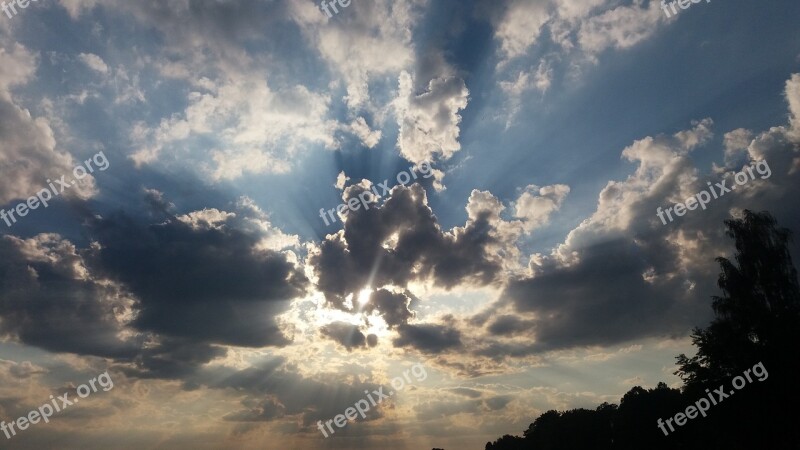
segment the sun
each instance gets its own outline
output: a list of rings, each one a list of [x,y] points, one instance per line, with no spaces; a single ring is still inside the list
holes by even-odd
[[[359,292],[357,299],[358,304],[361,306],[365,305],[368,302],[373,291],[371,288],[368,287],[363,289]]]

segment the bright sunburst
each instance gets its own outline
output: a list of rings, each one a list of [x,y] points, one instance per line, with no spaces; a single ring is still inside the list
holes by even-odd
[[[366,304],[368,302],[373,291],[371,288],[368,287],[363,289],[359,292],[357,299],[359,305],[362,306]]]

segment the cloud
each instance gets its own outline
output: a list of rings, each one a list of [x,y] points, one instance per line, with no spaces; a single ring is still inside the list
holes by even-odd
[[[171,82],[178,80],[184,83],[186,95],[184,104],[146,121],[136,122],[128,135],[135,145],[131,158],[137,166],[158,163],[168,166],[190,164],[191,168],[218,181],[235,179],[248,174],[285,173],[290,170],[297,156],[317,146],[336,148],[339,144],[333,134],[347,127],[328,118],[330,96],[296,81],[292,73],[296,68],[286,70],[244,50],[255,42],[263,45],[263,57],[271,61],[291,57],[285,46],[277,44],[284,30],[295,23],[294,9],[300,2],[267,2],[248,0],[233,3],[202,0],[186,3],[159,4],[146,2],[71,0],[61,3],[75,17],[92,8],[102,8],[107,15],[127,18],[158,35],[162,44],[158,51],[150,52],[135,64],[136,73],[129,74],[120,70],[115,74],[138,85],[139,76],[149,76],[149,71],[156,71]],[[118,102],[144,98],[144,93],[136,86],[120,95]],[[81,59],[96,70],[102,70],[101,61],[95,55],[82,54]],[[377,138],[376,133],[365,133],[362,127],[353,130],[370,144]]]
[[[297,154],[318,143],[331,148],[337,146],[332,136],[337,126],[327,121],[329,97],[313,92],[301,85],[273,90],[259,74],[240,74],[219,85],[215,93],[192,91],[188,97],[189,105],[182,114],[163,119],[158,126],[152,128],[142,122],[137,125],[131,136],[139,148],[130,158],[138,165],[153,163],[161,158],[164,149],[177,149],[184,143],[199,139],[214,139],[220,149],[187,156],[195,160],[196,167],[203,170],[215,180],[236,179],[246,174],[283,173],[289,170]],[[211,163],[201,162],[210,157]]]
[[[555,3],[558,11],[558,15],[565,20],[571,21],[584,17],[589,16],[592,11],[608,3],[606,0],[562,0]]]
[[[371,182],[363,180],[346,188],[343,193],[343,200],[364,198],[370,209],[359,208],[344,213],[344,230],[327,236],[321,244],[312,246],[307,261],[314,274],[316,287],[323,293],[329,307],[361,316],[365,324],[370,324],[375,314],[381,317],[388,328],[396,332],[395,346],[408,347],[431,353],[451,351],[461,346],[461,333],[455,324],[411,324],[416,315],[411,305],[420,303],[408,289],[411,282],[429,282],[448,290],[463,286],[501,285],[516,273],[523,272],[518,241],[525,234],[544,224],[561,203],[569,190],[565,185],[558,185],[541,188],[529,186],[520,197],[516,210],[522,220],[505,221],[501,216],[506,207],[489,192],[473,190],[466,206],[468,220],[465,226],[442,231],[428,205],[424,189],[418,184],[396,187],[381,201],[370,197]],[[349,349],[365,345],[363,335],[355,325],[338,326],[323,333]],[[355,300],[366,287],[374,290],[363,305],[355,305]]]
[[[414,409],[418,420],[425,421],[432,421],[462,414],[478,414],[481,412],[482,400],[474,399],[473,400],[441,401],[429,401],[415,406]]]
[[[59,0],[60,5],[66,9],[66,10],[73,19],[78,17],[85,9],[90,9],[100,2],[100,0]]]
[[[724,134],[725,158],[725,163],[726,167],[733,167],[733,164],[740,162],[741,158],[746,155],[747,148],[753,137],[752,132],[745,129],[738,129]]]
[[[785,96],[789,105],[790,117],[790,126],[788,132],[793,140],[800,140],[800,118],[800,74],[793,74],[790,79],[786,83]]]
[[[343,193],[343,200],[364,198],[369,209],[360,208],[344,213],[344,230],[327,236],[324,241],[311,247],[307,263],[314,273],[316,287],[324,294],[329,307],[361,315],[368,322],[374,313],[381,317],[389,329],[395,329],[401,337],[396,344],[427,348],[417,340],[427,328],[408,325],[416,315],[411,305],[417,303],[414,296],[407,288],[411,282],[429,282],[449,290],[461,286],[501,285],[513,274],[523,271],[522,258],[517,242],[523,235],[546,223],[549,217],[561,204],[569,189],[564,184],[541,188],[529,186],[520,197],[516,210],[521,220],[505,221],[501,216],[506,207],[489,192],[473,191],[466,206],[468,219],[465,226],[442,231],[428,205],[425,192],[420,185],[397,186],[381,202],[369,195],[372,184],[364,180],[346,188]],[[443,345],[429,348],[448,349],[457,340],[449,330],[442,331]],[[374,289],[367,302],[357,308],[354,300],[365,287]]]
[[[223,417],[224,420],[234,422],[268,422],[283,416],[285,409],[273,399],[269,399],[259,403],[248,409],[238,411],[228,414]],[[251,403],[250,398],[243,403]]]
[[[24,361],[20,363],[13,361],[0,359],[0,368],[4,368],[7,373],[12,377],[18,379],[27,379],[35,375],[48,373],[48,370],[30,362],[31,361]]]
[[[70,242],[54,234],[42,234],[29,239],[21,239],[10,236],[0,238],[0,310],[0,332],[22,343],[51,351],[123,358],[133,356],[137,346],[130,333],[124,334],[126,324],[131,320],[133,301],[121,286],[91,274],[84,258]]]
[[[72,178],[72,170],[75,164],[70,154],[58,148],[54,133],[47,118],[33,117],[29,111],[17,104],[9,90],[12,86],[25,85],[35,72],[37,63],[34,55],[21,45],[15,43],[7,47],[0,48],[0,115],[0,172],[3,176],[0,180],[0,203],[29,198],[47,186],[47,179],[57,180],[63,175]],[[64,193],[65,196],[87,199],[96,194],[96,190],[93,177],[90,175]]]
[[[328,381],[336,378],[332,374],[318,373],[318,379],[299,374],[296,366],[290,365],[282,357],[256,363],[251,367],[234,371],[229,368],[219,368],[209,369],[202,375],[204,384],[215,389],[231,388],[249,395],[244,402],[247,409],[225,416],[227,421],[264,421],[268,415],[297,417],[304,427],[315,425],[318,420],[328,420],[343,412],[343,407],[354,404],[365,397],[364,390],[371,392],[380,388],[379,384],[356,380],[350,383],[334,382]],[[382,417],[382,408],[371,408],[364,419],[358,417],[356,421],[371,421]]]
[[[35,72],[37,64],[37,60],[36,56],[19,43],[3,41],[4,45],[0,49],[0,62],[2,62],[0,70],[0,96],[6,99],[10,97],[9,90],[11,87],[26,84]]]
[[[335,322],[321,327],[321,334],[333,340],[343,346],[349,351],[360,348],[373,347],[377,344],[377,336],[373,335],[367,336],[359,330],[359,326],[341,322]]]
[[[403,325],[398,328],[399,336],[393,340],[394,347],[410,347],[425,353],[429,353],[434,354],[459,348],[463,345],[461,341],[461,333],[454,327],[444,324],[417,324],[413,325]],[[444,317],[445,322],[453,318]]]
[[[799,193],[797,179],[800,174],[800,119],[800,74],[793,74],[785,84],[784,96],[789,106],[789,124],[784,126],[773,127],[769,130],[756,135],[748,147],[747,152],[751,160],[766,160],[773,169],[773,174],[770,179],[777,188],[763,197],[758,200],[767,201],[779,219],[784,215],[788,216],[783,221],[788,224],[797,223],[799,218],[797,209],[785,207],[794,204],[789,200]]]
[[[346,182],[350,180],[350,177],[347,177],[344,171],[341,171],[337,177],[337,181],[334,185],[337,189],[342,190],[346,187]]]
[[[174,217],[167,211],[172,208],[159,191],[147,190],[146,195],[153,210],[154,224],[132,218],[121,212],[105,217],[87,214],[87,232],[94,241],[89,248],[81,249],[56,234],[42,234],[28,240],[5,235],[0,241],[0,334],[26,344],[52,351],[113,358],[123,372],[135,377],[180,379],[188,376],[204,365],[227,354],[226,345],[257,347],[287,345],[290,341],[276,317],[288,309],[291,300],[304,295],[308,282],[297,265],[297,258],[290,249],[300,244],[296,236],[288,236],[270,226],[264,214],[247,199],[240,199],[235,212],[206,209]]]
[[[460,133],[459,125],[461,120],[459,112],[467,106],[469,92],[463,80],[455,77],[434,79],[430,81],[426,92],[416,95],[413,90],[412,77],[405,71],[400,77],[399,93],[395,105],[400,130],[398,145],[401,155],[406,159],[416,164],[433,161],[437,159],[448,159],[461,148],[458,138]]]
[[[453,393],[471,398],[480,398],[483,394],[482,392],[468,388],[458,387],[460,388],[451,388],[446,390]]]
[[[579,249],[580,262],[570,266],[538,271],[533,278],[510,283],[502,296],[512,302],[516,311],[533,315],[533,319],[527,321],[531,326],[530,331],[535,337],[535,345],[531,348],[539,351],[583,345],[606,345],[642,336],[675,333],[685,330],[687,325],[673,309],[694,299],[694,292],[684,289],[684,295],[680,293],[684,278],[673,278],[651,283],[643,276],[655,259],[651,249],[638,246],[627,239],[621,238]],[[681,312],[694,312],[703,317],[709,315],[696,305]],[[493,324],[489,331],[507,333],[510,328]]]
[[[500,41],[501,50],[505,61],[521,56],[534,44],[540,35],[543,27],[550,19],[550,14],[547,1],[536,1],[516,0],[510,2],[502,18],[495,26],[495,38]]]
[[[418,419],[425,421],[432,421],[459,415],[484,416],[487,414],[497,414],[497,411],[504,409],[514,398],[509,395],[502,395],[483,399],[432,401],[428,401],[419,404],[414,407]]]
[[[97,55],[90,53],[80,53],[78,57],[86,66],[95,71],[104,74],[108,73],[109,69],[103,59]]]
[[[603,0],[524,1],[516,0],[506,4],[498,3],[496,7],[502,10],[494,20],[495,39],[499,41],[501,57],[497,67],[498,71],[507,67],[511,61],[539,50],[548,49],[550,44],[556,44],[561,50],[560,56],[576,56],[579,60],[586,57],[595,62],[598,54],[609,48],[621,50],[630,48],[648,38],[658,30],[658,25],[665,20],[658,2],[649,2],[646,6],[642,0],[634,0],[631,5]]]
[[[519,72],[516,80],[512,81],[500,81],[500,88],[511,98],[521,95],[533,88],[543,93],[547,92],[552,83],[553,75],[553,70],[549,61],[542,59],[539,64],[536,70],[528,72],[522,71]]]
[[[448,289],[462,283],[487,284],[495,280],[503,267],[502,258],[493,251],[494,247],[508,247],[495,228],[499,223],[492,206],[469,204],[470,217],[466,225],[447,232],[441,230],[427,202],[426,193],[420,185],[396,186],[380,206],[373,202],[368,211],[362,209],[348,212],[343,231],[330,235],[309,253],[308,263],[318,277],[317,286],[332,306],[346,309],[345,297],[359,292],[366,286],[377,288],[393,285],[403,289],[413,280],[431,280]],[[344,199],[356,198],[369,190],[362,183],[347,187],[344,193]]]
[[[290,300],[303,295],[308,280],[285,254],[261,247],[266,225],[252,219],[245,209],[236,214],[208,209],[178,217],[170,216],[157,224],[145,224],[122,213],[95,219],[90,224],[91,233],[98,242],[92,253],[91,265],[93,269],[127,286],[138,300],[136,320],[132,323],[136,328],[166,336],[198,342],[248,346],[283,346],[289,342],[275,320],[275,316],[285,311]]]
[[[185,380],[190,378],[202,366],[216,359],[224,357],[229,353],[226,348],[196,341],[192,339],[184,338],[156,337],[150,340],[128,364],[117,367],[120,371],[131,377],[145,379],[152,378]]]
[[[571,190],[568,186],[559,184],[559,185],[540,187],[534,185],[530,185],[525,188],[515,204],[515,217],[524,219],[524,226],[527,233],[546,224],[549,220],[550,215],[559,209],[564,200]]]
[[[613,2],[608,0],[561,0],[557,1],[539,0],[531,1],[516,0],[492,3],[489,14],[494,30],[494,38],[499,44],[496,72],[499,76],[498,84],[508,103],[508,127],[528,99],[522,96],[533,90],[543,93],[560,84],[562,78],[573,80],[579,78],[585,66],[598,63],[600,56],[608,49],[625,50],[645,41],[659,31],[661,24],[666,22],[658,2],[638,0],[628,3]]]
[[[502,315],[493,320],[487,329],[488,332],[495,336],[510,336],[519,334],[523,334],[533,328],[535,324],[535,321],[529,320],[524,320],[514,315]]]
[[[706,180],[726,179],[730,187],[733,174],[741,169],[741,165],[720,169],[715,167],[706,175],[694,167],[689,157],[691,151],[711,141],[713,121],[707,119],[693,123],[693,127],[670,136],[645,137],[622,150],[623,157],[637,164],[635,172],[624,181],[610,181],[600,194],[596,212],[568,234],[566,241],[547,255],[533,254],[530,263],[531,276],[510,281],[494,309],[511,306],[514,314],[502,316],[489,323],[488,316],[476,316],[477,324],[487,324],[492,335],[513,340],[485,340],[475,354],[521,356],[575,346],[607,345],[651,336],[680,335],[711,317],[707,299],[716,291],[715,279],[718,271],[713,256],[729,254],[731,246],[723,232],[723,222],[745,208],[772,211],[784,225],[798,222],[797,208],[786,208],[786,199],[799,195],[796,166],[800,150],[793,121],[786,127],[776,127],[757,135],[738,130],[725,136],[726,156],[730,149],[747,147],[746,162],[766,160],[773,169],[772,178],[759,177],[732,193],[714,200],[706,210],[693,211],[676,221],[665,225],[655,217],[656,208],[680,202],[707,188]],[[793,75],[786,85],[786,95],[792,117],[797,114],[799,77]]]
[[[408,295],[401,293],[394,293],[384,289],[379,289],[370,295],[368,302],[364,307],[364,312],[368,314],[373,311],[377,311],[385,321],[389,328],[392,328],[406,323],[415,316],[414,312],[410,310],[410,305],[412,300]]]
[[[409,1],[377,0],[353,8],[320,26],[324,21],[324,16],[315,5],[307,2],[292,2],[292,15],[316,50],[336,74],[343,79],[346,90],[345,102],[350,110],[367,109],[376,109],[369,88],[370,82],[388,77],[395,77],[403,71],[411,68],[415,59],[412,42],[412,28],[422,13],[419,7],[426,2],[414,0]]]
[[[382,134],[381,130],[371,130],[363,117],[359,117],[353,121],[350,126],[352,133],[358,137],[361,140],[362,144],[369,148],[373,148],[380,142]]]
[[[515,118],[521,109],[525,99],[524,95],[533,88],[544,95],[551,88],[554,77],[553,62],[547,58],[542,58],[539,62],[538,67],[534,70],[520,70],[512,81],[500,81],[499,86],[507,98],[508,106],[508,119],[505,128],[509,128]]]
[[[104,2],[73,0],[62,3],[74,17],[91,8],[103,8],[108,13],[134,18],[137,23],[154,28],[164,40],[163,51],[141,62],[172,79],[179,79],[191,85],[186,108],[162,116],[160,120],[137,123],[130,134],[136,148],[130,157],[137,165],[173,163],[173,154],[217,181],[237,179],[248,174],[288,173],[299,155],[319,146],[334,150],[342,145],[340,133],[351,133],[367,148],[377,147],[389,114],[394,111],[404,131],[397,144],[402,155],[416,163],[433,160],[428,156],[435,154],[446,160],[458,149],[460,111],[466,107],[468,90],[443,58],[436,62],[416,55],[412,37],[426,2],[421,0],[396,1],[380,0],[352,9],[329,22],[314,4],[296,0],[266,3],[249,0],[234,4],[203,0],[191,4],[133,4],[116,0]],[[336,80],[342,80],[347,94],[339,99],[339,83],[294,82],[298,64],[305,71],[330,71]],[[419,94],[410,84],[395,96],[386,85],[387,80],[409,77],[416,69],[417,79],[429,91]],[[286,29],[298,29],[304,39],[295,40],[301,47],[292,53],[279,44]],[[351,114],[344,122],[332,116],[342,100]],[[302,53],[291,69],[265,62],[297,58],[293,53]],[[264,45],[260,56],[241,49],[255,42]],[[208,150],[187,150],[200,147]]]
[[[620,5],[590,18],[582,23],[578,35],[578,41],[582,49],[592,57],[609,48],[621,50],[630,48],[651,36],[658,30],[659,23],[665,20],[658,1],[650,1],[645,7],[642,0],[634,0],[630,6]]]

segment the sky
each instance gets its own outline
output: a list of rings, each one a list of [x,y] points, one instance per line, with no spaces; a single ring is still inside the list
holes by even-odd
[[[652,388],[661,380],[677,388],[675,355],[694,353],[689,334],[710,321],[719,268],[714,258],[734,252],[723,223],[747,210],[771,212],[781,225],[797,233],[800,215],[800,2],[702,1],[675,11],[649,0],[356,0],[333,7],[306,0],[38,0],[0,12],[0,419],[8,424],[50,403],[65,408],[0,437],[0,448],[158,449],[285,448],[477,449],[504,434],[519,434],[540,414],[550,409],[589,408],[618,399],[634,385]],[[65,393],[80,404],[53,403]]]

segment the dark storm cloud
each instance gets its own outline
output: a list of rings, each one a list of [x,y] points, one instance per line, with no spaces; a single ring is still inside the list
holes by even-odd
[[[8,236],[0,237],[0,332],[21,342],[51,351],[111,357],[131,357],[139,345],[121,340],[118,335],[123,329],[123,325],[115,316],[124,310],[125,304],[119,298],[120,292],[114,286],[98,282],[84,272],[83,261],[71,244],[55,235],[41,235],[28,241]]]
[[[648,283],[643,276],[650,266],[641,249],[625,238],[584,248],[579,264],[551,272],[546,272],[533,278],[510,283],[504,294],[517,311],[534,314],[539,320],[532,322],[538,349],[543,350],[580,345],[606,345],[650,333],[665,333],[676,332],[685,328],[685,323],[664,318],[676,319],[670,312],[683,297],[678,297],[681,280],[659,283]],[[499,335],[508,334],[509,324],[495,322],[488,329]],[[519,332],[522,321],[517,321],[515,331]]]
[[[165,199],[163,193],[157,190],[151,189],[144,189],[144,201],[153,215],[160,217],[165,217],[170,215],[169,211],[174,208],[174,205]]]
[[[119,369],[129,376],[144,378],[181,379],[190,375],[196,371],[197,367],[206,364],[215,359],[223,357],[227,354],[227,349],[202,343],[197,343],[187,339],[166,338],[156,345],[143,348],[140,354],[133,359],[133,367],[126,366]],[[183,388],[190,389],[196,387],[191,383],[186,383]]]
[[[402,293],[393,293],[384,289],[380,289],[371,294],[369,301],[364,307],[364,311],[368,314],[376,310],[383,318],[390,329],[396,326],[407,323],[409,319],[414,318],[414,313],[410,310],[411,298]]]
[[[516,334],[522,333],[531,329],[533,325],[532,321],[523,320],[518,317],[510,315],[506,315],[496,318],[488,328],[488,330],[491,334],[501,336],[512,336]]]
[[[443,232],[427,203],[425,191],[419,184],[410,187],[400,186],[394,188],[390,196],[381,207],[373,203],[368,211],[361,209],[349,213],[343,232],[331,235],[321,244],[318,252],[311,255],[309,261],[319,275],[318,287],[333,305],[342,307],[346,295],[362,290],[371,280],[372,286],[392,285],[405,288],[410,281],[432,279],[437,285],[450,288],[462,283],[487,284],[496,280],[501,268],[500,262],[491,256],[485,247],[498,241],[490,234],[494,229],[489,213],[479,214],[476,220],[470,220],[465,227]],[[366,189],[360,185],[353,185],[345,191],[345,199],[356,198]],[[390,302],[387,316],[397,320],[395,305]],[[397,243],[387,249],[394,238]]]
[[[212,226],[205,218],[191,222],[172,217],[159,224],[142,224],[121,212],[108,218],[96,218],[90,225],[91,233],[100,245],[93,255],[92,267],[127,286],[139,300],[135,327],[167,336],[188,339],[200,342],[246,346],[285,345],[289,342],[279,329],[273,317],[285,311],[289,300],[303,294],[307,280],[281,253],[254,249],[261,237],[258,233],[238,229],[232,215],[221,218],[221,226]]]
[[[43,234],[27,240],[7,236],[0,238],[0,333],[26,344],[52,351],[113,358],[122,372],[134,377],[178,379],[189,377],[197,368],[226,354],[223,344],[249,346],[281,346],[289,343],[274,318],[285,311],[292,299],[305,293],[307,278],[281,253],[257,248],[264,236],[265,224],[254,210],[240,211],[236,214],[205,209],[179,218],[165,213],[173,207],[156,191],[146,191],[146,200],[151,205],[155,224],[142,223],[122,213],[106,218],[95,216],[82,203],[88,236],[96,243],[83,251],[55,234]],[[123,331],[132,337],[122,340]]]
[[[350,352],[354,349],[363,348],[367,346],[372,347],[377,344],[377,336],[371,334],[368,336],[361,332],[358,326],[343,322],[335,322],[324,326],[320,330],[322,335],[326,336],[343,346]]]
[[[393,341],[394,347],[410,347],[418,350],[424,353],[429,353],[434,354],[462,347],[460,331],[455,328],[448,325],[430,324],[421,324],[419,325],[402,325],[398,327],[399,336]]]

